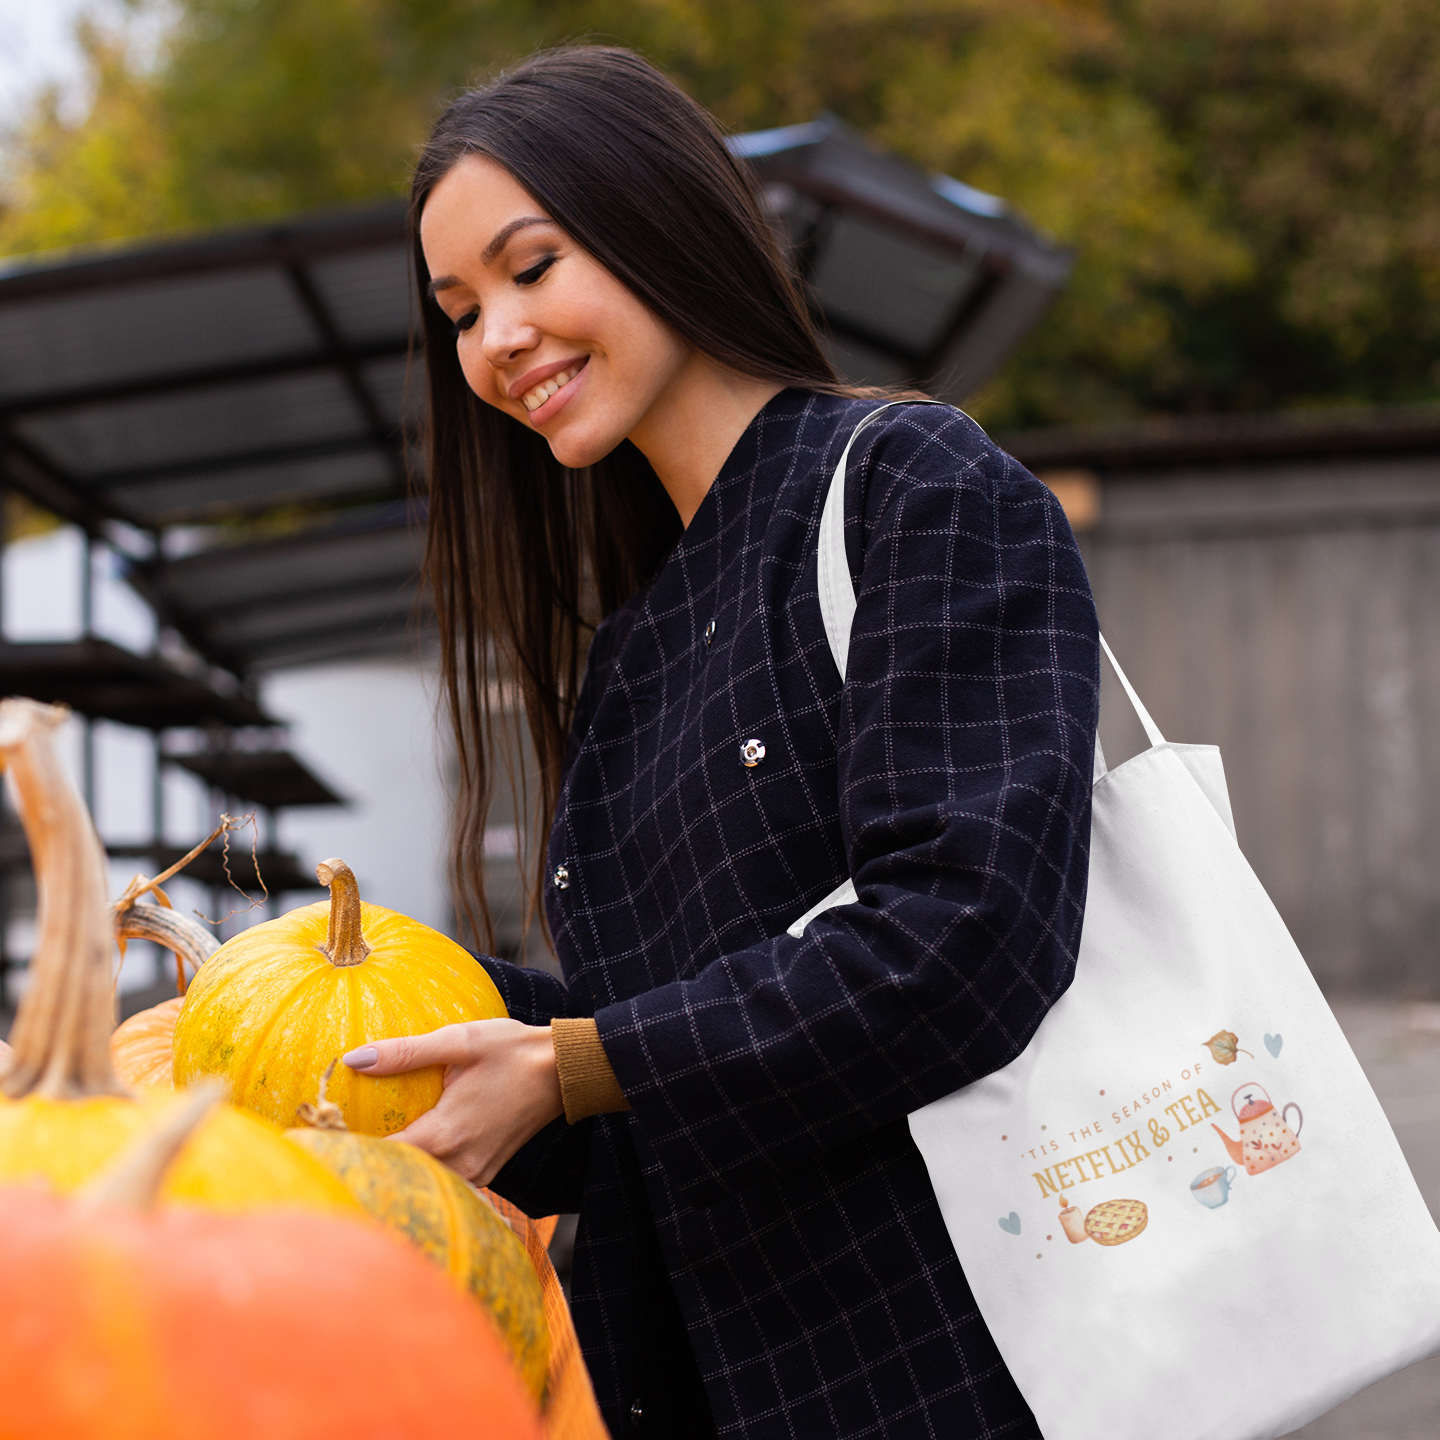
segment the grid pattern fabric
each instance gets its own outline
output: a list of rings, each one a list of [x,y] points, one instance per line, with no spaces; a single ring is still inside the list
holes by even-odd
[[[1083,913],[1098,685],[1097,626],[1082,560],[1051,493],[958,412],[924,405],[891,410],[856,442],[847,474],[846,543],[858,600],[843,688],[825,639],[816,586],[816,537],[827,481],[849,434],[874,403],[785,390],[748,427],[661,573],[596,634],[551,845],[545,907],[569,989],[535,980],[512,1012],[541,1024],[552,1013],[592,1013],[632,1112],[598,1119],[584,1135],[545,1131],[503,1171],[498,1187],[543,1211],[560,1190],[584,1186],[575,1316],[608,1421],[619,1435],[662,1381],[634,1350],[635,1317],[662,1309],[667,1275],[722,1436],[1022,1437],[1038,1433],[977,1312],[904,1117],[1014,1058],[1072,977]],[[850,875],[859,901],[822,913],[797,941],[785,927]]]

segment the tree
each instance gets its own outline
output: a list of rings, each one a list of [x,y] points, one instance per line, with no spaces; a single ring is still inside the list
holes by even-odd
[[[0,249],[13,250],[263,217],[402,190],[409,158],[445,95],[542,45],[579,37],[629,43],[650,56],[735,130],[791,123],[830,109],[917,162],[999,193],[1079,253],[1071,287],[973,409],[995,426],[1095,419],[1159,410],[1256,407],[1356,398],[1426,398],[1440,392],[1437,245],[1437,39],[1418,0],[1022,0],[440,0],[174,0],[175,19],[159,57],[147,68],[116,37],[91,36],[96,102],[84,122],[68,127],[44,104],[12,148],[10,205],[0,224]]]
[[[1181,342],[1175,383],[1154,393],[1152,403],[1208,408],[1252,408],[1343,399],[1422,400],[1440,395],[1440,25],[1430,0],[1207,0],[1137,0],[1127,19],[1130,76],[1187,156],[1191,183],[1245,240],[1252,258],[1249,274],[1203,305],[1175,304]]]

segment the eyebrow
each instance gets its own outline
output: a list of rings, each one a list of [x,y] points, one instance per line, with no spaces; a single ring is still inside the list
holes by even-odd
[[[511,221],[498,231],[482,254],[482,263],[488,265],[498,256],[513,235],[526,228],[537,225],[553,224],[548,218],[540,216],[525,216]]]

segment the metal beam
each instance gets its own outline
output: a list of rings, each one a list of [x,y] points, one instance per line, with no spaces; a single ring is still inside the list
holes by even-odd
[[[377,631],[374,626],[336,627],[308,644],[288,647],[279,644],[256,650],[251,665],[255,672],[346,658],[418,654],[435,636],[434,626],[407,626],[403,629]]]
[[[92,472],[85,476],[83,483],[85,495],[96,496],[134,484],[183,483],[233,469],[252,468],[369,452],[376,448],[373,438],[368,434],[300,444],[261,447],[213,455],[202,459],[190,459]]]
[[[72,261],[57,261],[53,255],[23,257],[0,269],[0,305],[20,300],[219,271],[264,267],[364,250],[388,248],[406,244],[406,205],[402,199],[379,204],[311,215],[276,224],[222,230],[198,238],[159,245],[148,242],[112,246],[97,254],[93,250]]]
[[[185,612],[174,607],[167,596],[156,587],[148,565],[143,562],[132,562],[126,566],[125,578],[127,582],[153,610],[159,623],[179,635],[185,643],[208,663],[243,680],[245,675],[244,663],[211,645],[200,626]]]
[[[393,480],[383,478],[364,487],[357,486],[311,493],[264,494],[247,501],[210,501],[186,506],[177,499],[172,502],[161,501],[145,507],[146,524],[161,529],[185,523],[208,524],[230,521],[255,521],[271,515],[282,506],[288,515],[297,517],[330,515],[335,509],[384,504],[397,499]],[[166,488],[180,489],[180,481],[167,481]]]
[[[50,392],[30,398],[0,399],[0,417],[15,419],[126,401],[173,395],[335,368],[347,377],[358,374],[358,366],[372,361],[399,358],[407,353],[408,340],[402,339],[348,347],[336,335],[329,337],[324,350],[150,376]]]
[[[288,279],[308,317],[320,333],[330,360],[340,371],[350,394],[362,414],[374,442],[388,454],[392,477],[402,486],[405,479],[397,429],[386,422],[373,395],[365,381],[354,353],[345,343],[330,311],[308,271],[298,262],[286,266]]]
[[[376,597],[377,593],[391,586],[397,595],[419,583],[419,566],[413,561],[403,567],[397,564],[380,571],[367,570],[365,574],[343,583],[271,590],[263,600],[246,600],[242,607],[247,620],[275,613],[284,614],[296,611],[308,605],[342,603],[355,599]],[[228,617],[237,606],[228,603],[216,608],[189,612],[201,625],[211,619]],[[165,581],[162,572],[156,582],[163,588]]]
[[[1285,461],[1322,460],[1332,463],[1337,455],[1428,454],[1440,453],[1440,406],[1420,405],[1405,407],[1330,409],[1284,414],[1170,416],[1115,424],[1002,434],[996,439],[1032,470],[1077,467],[1092,468],[1107,474],[1135,469],[1164,471],[1163,480],[1186,478],[1182,467],[1199,464],[1220,466],[1272,459]]]

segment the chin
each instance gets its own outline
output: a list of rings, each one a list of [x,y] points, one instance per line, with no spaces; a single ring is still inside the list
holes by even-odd
[[[547,438],[553,455],[560,464],[571,469],[582,469],[601,461],[620,444],[624,436],[608,436],[598,437],[592,434],[579,434],[566,432]]]

